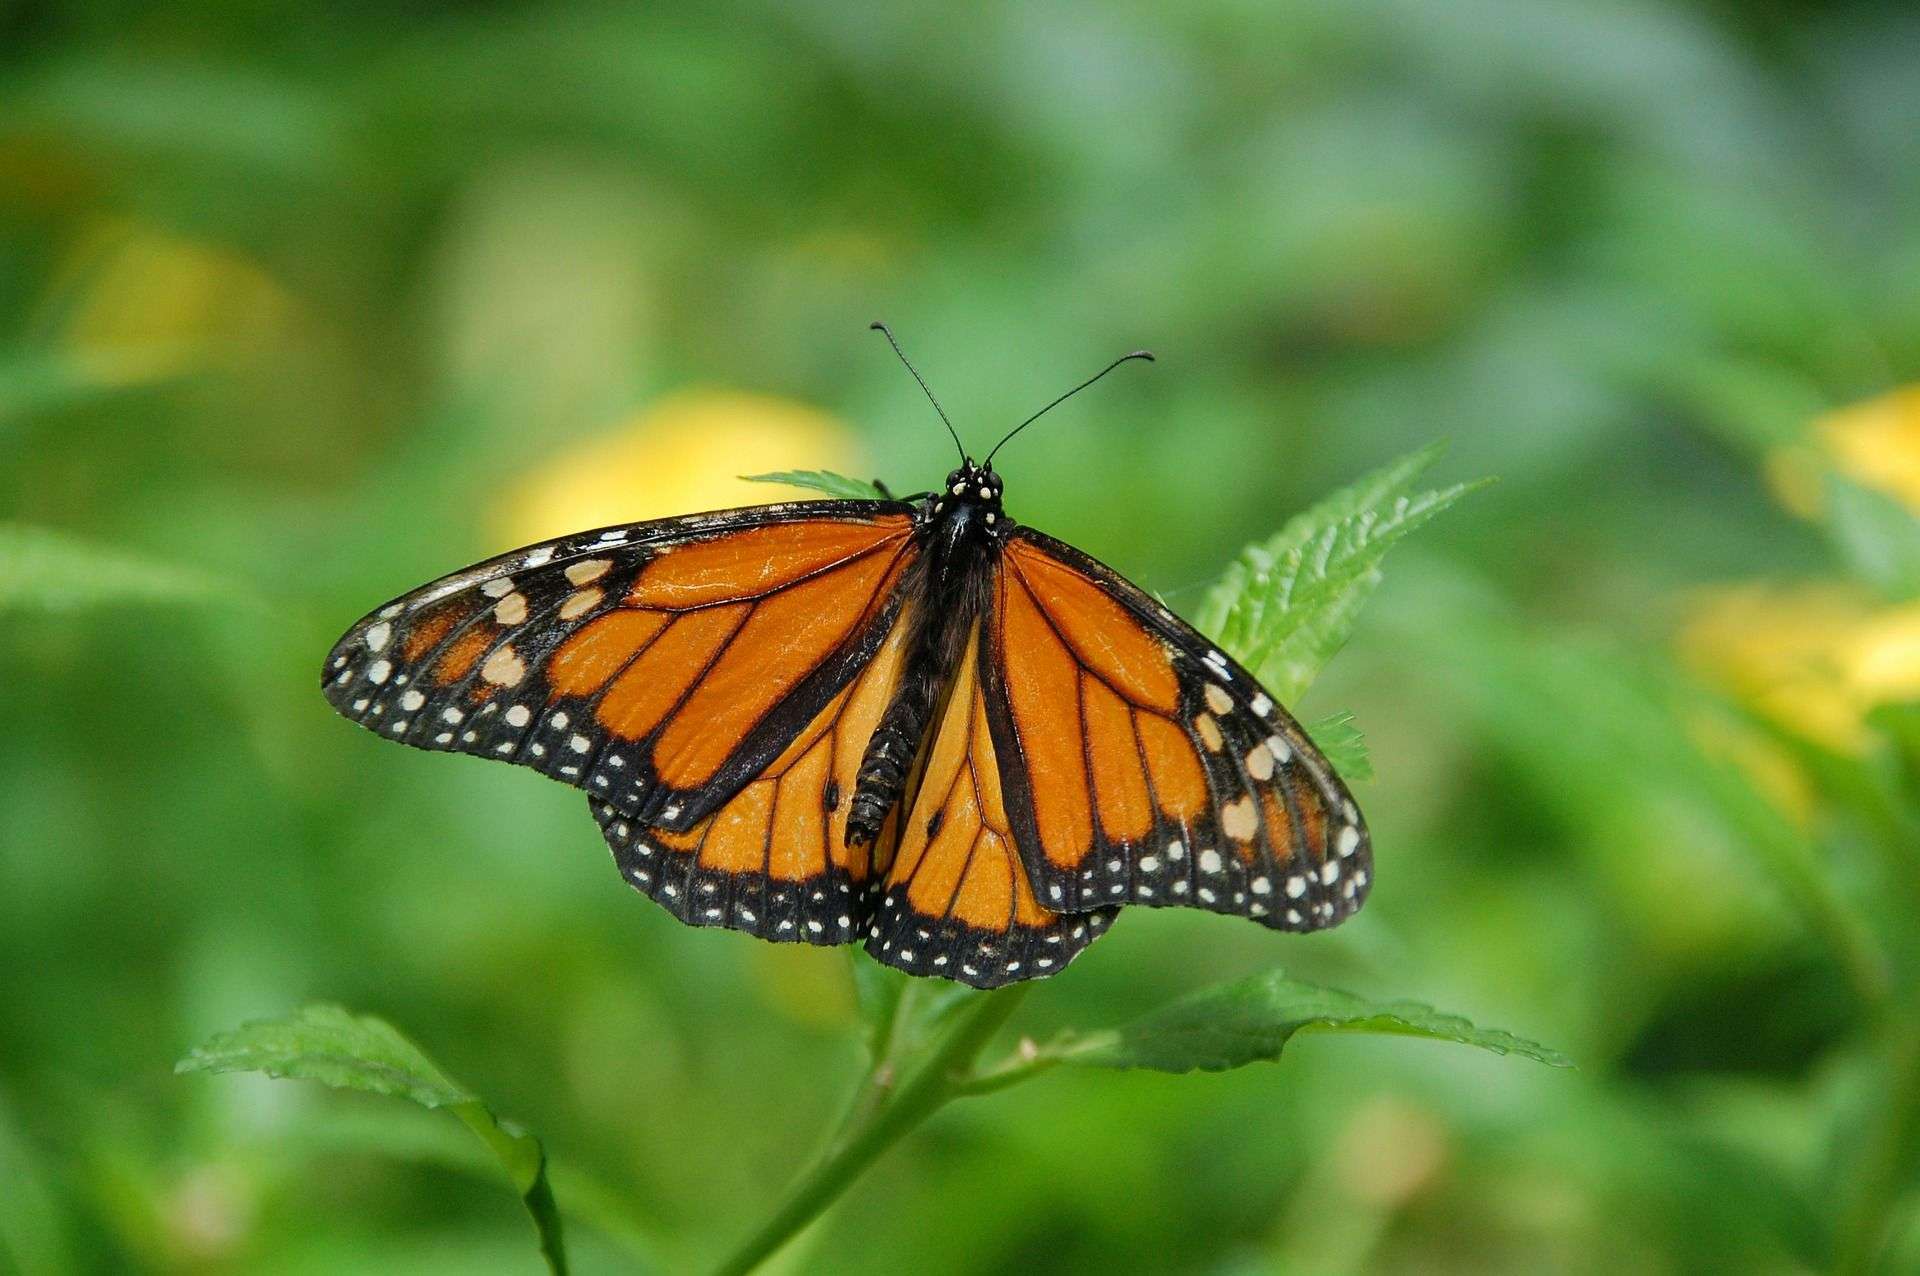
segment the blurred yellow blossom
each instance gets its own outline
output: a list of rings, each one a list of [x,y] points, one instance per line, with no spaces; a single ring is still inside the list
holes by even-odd
[[[1411,1098],[1390,1094],[1375,1094],[1357,1105],[1337,1137],[1329,1157],[1331,1177],[1353,1200],[1391,1211],[1406,1206],[1443,1175],[1450,1157],[1452,1140],[1444,1123],[1426,1107]]]
[[[1916,512],[1920,512],[1920,385],[1910,385],[1824,415],[1813,424],[1810,442],[1777,450],[1767,460],[1767,474],[1778,497],[1790,510],[1811,518],[1822,508],[1821,475],[1829,469],[1861,485],[1894,497]]]
[[[1920,698],[1920,603],[1881,605],[1864,591],[1838,584],[1789,587],[1747,586],[1715,591],[1698,600],[1679,638],[1682,655],[1696,669],[1779,724],[1829,748],[1857,753],[1867,746],[1866,714],[1878,704]]]
[[[261,265],[228,247],[193,240],[139,222],[103,221],[81,236],[65,268],[60,303],[65,308],[64,343],[71,354],[93,366],[114,369],[127,379],[172,374],[264,343],[284,332],[295,309],[289,296]]]
[[[780,485],[746,482],[741,475],[793,469],[825,469],[859,475],[863,462],[855,439],[838,419],[801,403],[777,397],[729,391],[688,391],[664,399],[600,437],[569,448],[529,476],[502,511],[502,533],[511,543],[527,543],[597,526],[816,495]]]

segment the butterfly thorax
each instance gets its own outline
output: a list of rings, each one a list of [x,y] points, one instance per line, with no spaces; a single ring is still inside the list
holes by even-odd
[[[992,565],[1011,526],[1001,509],[1002,481],[987,467],[977,467],[970,461],[949,475],[943,488],[924,497],[915,513],[916,532],[925,550],[902,587],[903,605],[909,607],[906,663],[899,685],[866,747],[851,803],[845,840],[850,847],[872,843],[902,796],[941,696],[963,657],[967,641],[984,604]]]

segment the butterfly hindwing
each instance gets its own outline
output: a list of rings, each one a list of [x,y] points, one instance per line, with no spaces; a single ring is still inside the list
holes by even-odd
[[[976,625],[925,745],[916,782],[904,805],[893,857],[881,884],[865,947],[874,958],[913,974],[945,976],[983,989],[1056,973],[1106,929],[1114,914],[1105,908],[1065,915],[1042,907],[1035,895],[1008,819],[980,678],[980,631]]]
[[[323,674],[324,693],[341,713],[384,736],[423,748],[465,752],[526,765],[586,791],[618,811],[656,827],[687,830],[768,768],[874,657],[903,603],[900,581],[918,554],[909,506],[883,501],[821,501],[766,506],[585,532],[503,555],[407,594],[361,620],[335,645]]]
[[[999,752],[1008,817],[1039,900],[1048,908],[1074,913],[1121,904],[1194,907],[1248,916],[1276,929],[1310,931],[1334,925],[1361,906],[1371,879],[1370,838],[1348,790],[1296,721],[1240,666],[1123,577],[1058,541],[1021,527],[1008,538],[988,608],[983,684],[994,743]]]

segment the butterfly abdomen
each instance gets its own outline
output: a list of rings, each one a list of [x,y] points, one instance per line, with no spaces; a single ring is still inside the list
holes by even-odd
[[[870,845],[877,837],[887,817],[904,792],[906,782],[932,714],[937,691],[934,679],[927,677],[910,677],[886,710],[865,751],[850,806],[845,840],[849,846]]]

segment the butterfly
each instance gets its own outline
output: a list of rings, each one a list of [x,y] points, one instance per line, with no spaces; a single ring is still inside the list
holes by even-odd
[[[353,624],[326,658],[322,690],[340,713],[389,740],[516,763],[583,790],[623,877],[685,924],[742,930],[768,941],[863,945],[890,967],[985,988],[1058,973],[1108,927],[1122,905],[1200,908],[1299,933],[1335,926],[1362,906],[1373,874],[1369,834],[1346,786],[1296,720],[1249,672],[1143,590],[1089,556],[1008,517],[992,455],[1046,411],[1140,353],[1135,351],[1028,417],[976,465],[953,432],[962,461],[936,490],[900,498],[795,501],[590,530],[509,552],[406,593]],[[942,417],[946,415],[884,325],[878,325]]]

